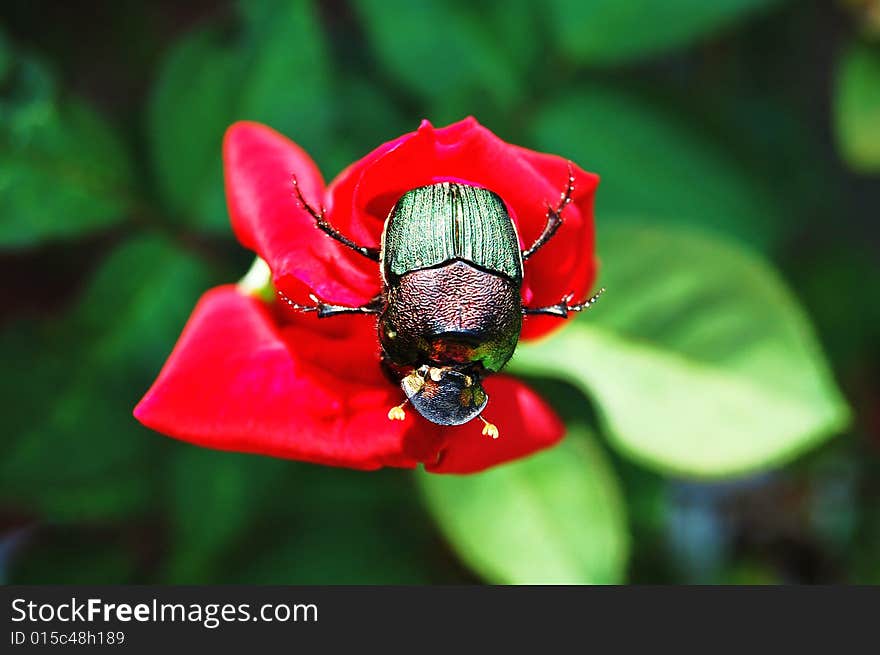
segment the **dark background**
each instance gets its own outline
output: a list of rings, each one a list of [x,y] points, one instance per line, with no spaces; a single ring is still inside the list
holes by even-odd
[[[234,241],[222,203],[219,137],[236,118],[258,118],[289,135],[314,156],[328,180],[348,163],[428,117],[438,126],[472,114],[507,141],[567,155],[603,176],[596,218],[673,208],[661,221],[719,232],[772,259],[807,310],[855,416],[851,429],[780,469],[718,482],[690,481],[635,465],[603,444],[625,496],[631,540],[627,580],[634,582],[880,582],[880,394],[878,280],[880,168],[847,155],[836,96],[842,60],[857,41],[876,53],[876,28],[866,2],[767,2],[685,37],[632,53],[611,47],[580,53],[577,39],[560,34],[559,3],[394,3],[333,1],[310,4],[198,2],[3,2],[0,59],[0,117],[4,129],[0,187],[6,216],[39,216],[33,228],[9,219],[0,252],[2,463],[0,467],[0,578],[16,583],[215,582],[332,583],[439,583],[476,581],[427,514],[408,471],[364,473],[202,450],[155,435],[137,425],[129,413],[160,368],[198,295],[211,285],[239,279],[253,258]],[[726,223],[702,226],[694,215],[717,199],[699,197],[704,172],[739,211]],[[21,136],[41,171],[34,180],[21,178],[8,154]],[[646,43],[667,24],[648,14],[619,42]],[[555,382],[535,382],[562,403],[578,393]],[[669,169],[694,175],[678,189],[656,176]],[[90,106],[98,126],[76,114],[82,101]],[[36,136],[27,133],[29,122],[47,121]],[[313,22],[289,27],[305,11]],[[629,156],[615,159],[619,139]]]

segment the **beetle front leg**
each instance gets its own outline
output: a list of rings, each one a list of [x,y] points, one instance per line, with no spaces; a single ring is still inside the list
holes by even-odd
[[[288,305],[295,310],[305,313],[310,312],[315,312],[318,318],[325,318],[338,315],[347,314],[380,314],[384,307],[384,299],[381,295],[377,296],[364,305],[358,306],[347,306],[324,303],[313,294],[308,295],[315,305],[302,305],[294,302],[280,291],[277,291],[278,296]]]
[[[335,229],[325,218],[325,211],[322,206],[319,212],[309,205],[305,199],[298,184],[297,178],[293,176],[292,181],[297,199],[300,204],[313,218],[317,227],[326,234],[338,242],[366,257],[376,262],[380,262],[380,250],[377,248],[361,246],[356,243]]]
[[[532,246],[522,252],[522,258],[524,261],[533,255],[551,239],[563,223],[562,218],[562,213],[566,206],[571,202],[574,189],[574,180],[575,180],[571,163],[569,161],[568,168],[568,180],[566,188],[562,193],[559,202],[555,208],[548,205],[546,223],[543,230]]]
[[[572,305],[573,294],[568,294],[562,298],[562,300],[554,305],[537,308],[523,307],[522,311],[524,315],[549,315],[563,318],[567,318],[570,312],[580,312],[592,306],[604,292],[605,288],[601,288],[596,294],[583,302]]]

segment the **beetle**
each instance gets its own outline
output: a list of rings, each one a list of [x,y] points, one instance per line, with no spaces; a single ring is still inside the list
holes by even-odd
[[[501,197],[489,189],[461,182],[444,181],[407,190],[395,203],[384,222],[380,248],[361,246],[338,231],[326,220],[324,208],[315,209],[305,200],[295,177],[292,181],[297,201],[314,220],[316,227],[338,242],[379,264],[383,291],[367,303],[356,307],[325,303],[312,294],[313,305],[299,305],[279,291],[280,298],[295,310],[316,313],[319,318],[348,314],[377,314],[382,365],[406,395],[404,401],[388,411],[389,420],[404,420],[404,406],[409,402],[425,419],[443,426],[460,425],[480,417],[484,435],[498,438],[498,428],[481,415],[489,400],[481,382],[486,376],[500,371],[513,355],[519,339],[523,316],[543,314],[564,318],[593,306],[604,289],[582,302],[572,304],[573,294],[567,294],[556,304],[543,307],[524,307],[521,298],[525,262],[545,245],[561,227],[564,208],[571,202],[575,179],[569,163],[567,184],[556,207],[548,204],[544,229],[531,246],[521,251],[516,227]]]

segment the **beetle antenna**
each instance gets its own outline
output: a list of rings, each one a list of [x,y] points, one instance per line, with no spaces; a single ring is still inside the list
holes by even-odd
[[[403,421],[405,419],[406,415],[403,408],[409,401],[409,398],[408,398],[398,405],[393,407],[389,410],[387,415],[388,419],[392,421],[397,420]]]
[[[499,436],[499,431],[496,425],[486,420],[481,414],[477,417],[483,422],[484,426],[482,432],[483,435],[487,435],[496,440]]]

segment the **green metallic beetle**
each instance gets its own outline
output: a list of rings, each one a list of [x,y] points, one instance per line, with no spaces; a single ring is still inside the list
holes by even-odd
[[[574,176],[569,165],[568,183],[556,207],[548,207],[546,225],[532,246],[521,252],[516,228],[502,199],[489,189],[457,182],[441,182],[409,190],[396,202],[385,222],[380,249],[360,246],[333,228],[325,219],[324,209],[316,210],[305,201],[294,177],[293,184],[299,203],[315,220],[316,226],[338,242],[379,263],[383,284],[382,293],[365,305],[354,307],[327,304],[312,296],[315,306],[298,305],[279,292],[282,299],[298,311],[315,312],[319,318],[343,314],[377,314],[383,365],[395,381],[399,381],[407,399],[387,413],[390,420],[404,420],[404,406],[409,402],[426,419],[440,425],[461,425],[479,416],[484,425],[483,433],[497,439],[499,429],[481,415],[489,399],[480,381],[501,369],[513,355],[519,339],[523,315],[542,314],[563,317],[590,307],[604,290],[582,303],[571,304],[571,293],[554,305],[536,308],[522,306],[521,291],[525,262],[549,240],[562,224],[561,215],[574,190]]]

